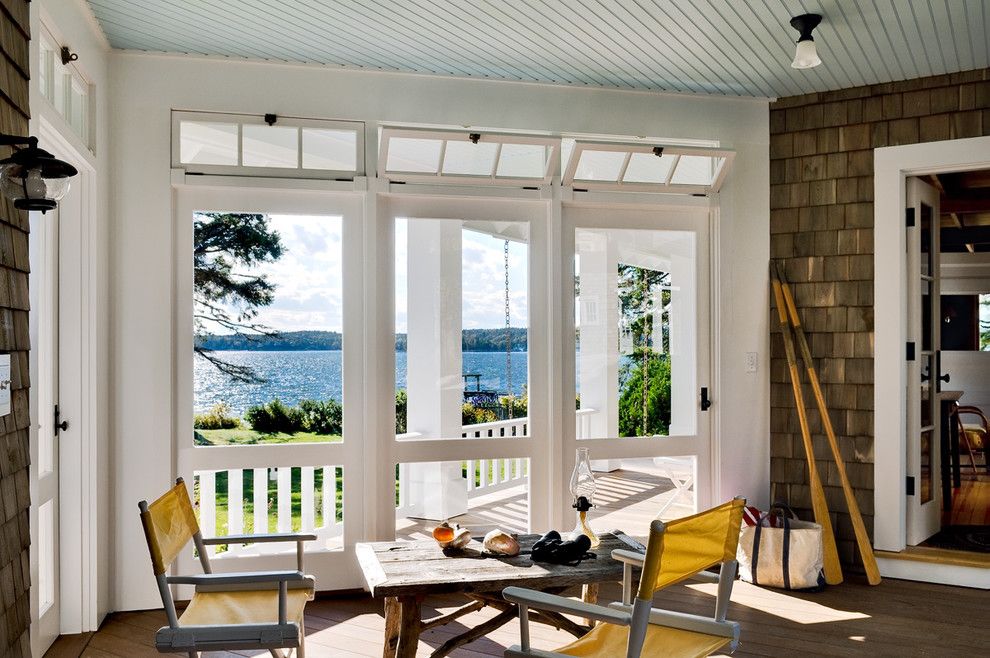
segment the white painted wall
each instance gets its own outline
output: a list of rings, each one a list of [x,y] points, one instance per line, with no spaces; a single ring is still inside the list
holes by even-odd
[[[721,238],[713,247],[719,275],[717,291],[722,328],[722,346],[714,356],[720,383],[713,393],[723,431],[721,453],[715,455],[717,496],[723,498],[742,493],[758,504],[767,503],[769,484],[769,419],[767,262],[769,257],[769,216],[768,103],[760,100],[660,94],[396,74],[185,57],[118,53],[111,59],[113,146],[113,360],[112,425],[115,444],[115,527],[112,541],[119,555],[114,604],[118,610],[160,605],[149,571],[135,503],[165,491],[172,475],[173,395],[172,267],[172,192],[170,186],[170,109],[283,114],[304,117],[472,126],[493,128],[717,140],[737,153],[732,173],[721,194]],[[745,352],[760,353],[759,373],[745,374]]]
[[[93,86],[95,118],[91,128],[95,133],[93,152],[89,152],[67,123],[42,96],[38,86],[38,41],[31,41],[31,134],[38,134],[39,118],[55,129],[72,151],[83,156],[82,163],[43,141],[41,146],[73,161],[95,186],[95,213],[84,227],[72,227],[63,241],[63,255],[74,270],[68,276],[79,278],[79,287],[85,296],[81,303],[78,332],[69,337],[73,341],[70,351],[78,360],[70,366],[83,377],[76,397],[81,404],[69,419],[75,430],[84,429],[90,443],[81,451],[95,470],[82,485],[95,487],[96,536],[86,537],[89,550],[76,556],[75,564],[63,564],[63,573],[90,569],[96,592],[83,593],[85,601],[74,597],[63,600],[62,633],[75,633],[95,629],[111,607],[111,573],[113,561],[111,535],[111,440],[109,411],[110,313],[109,290],[110,254],[108,169],[110,148],[109,113],[109,71],[110,47],[84,0],[42,0],[31,3],[31,33],[40,35],[42,19],[60,43],[79,56],[77,63]],[[63,537],[63,546],[80,545],[80,537]],[[77,492],[62,495],[78,503]],[[63,465],[63,470],[79,464]]]

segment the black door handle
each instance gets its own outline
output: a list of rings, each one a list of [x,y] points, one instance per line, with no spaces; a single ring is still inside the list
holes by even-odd
[[[709,399],[708,392],[708,387],[702,387],[700,394],[701,397],[700,404],[701,411],[707,411],[711,406],[713,402]]]
[[[939,377],[940,380],[946,383],[950,383],[950,375],[951,374],[947,373]]]

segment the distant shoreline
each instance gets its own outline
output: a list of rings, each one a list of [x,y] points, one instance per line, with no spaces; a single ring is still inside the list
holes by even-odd
[[[263,351],[278,352],[315,351],[340,351],[342,347],[342,337],[339,332],[327,331],[297,331],[281,333],[277,336],[219,335],[196,336],[197,346],[210,351]],[[493,329],[467,329],[462,331],[462,352],[505,352],[506,344],[504,327]],[[527,328],[513,326],[510,330],[512,352],[527,352]],[[406,334],[396,334],[396,352],[406,352]]]

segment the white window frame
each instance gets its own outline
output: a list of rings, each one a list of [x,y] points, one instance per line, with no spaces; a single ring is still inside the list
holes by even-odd
[[[352,180],[365,174],[365,122],[277,116],[274,126],[279,127],[299,128],[296,168],[246,166],[241,163],[243,159],[243,126],[248,125],[266,125],[265,115],[255,114],[201,112],[173,110],[171,117],[171,165],[173,169],[181,169],[187,173],[230,176],[243,176],[281,178],[298,178],[322,180]],[[182,162],[180,125],[182,121],[237,124],[238,130],[237,165],[212,165]],[[334,170],[303,167],[302,128],[354,131],[356,135],[356,157],[354,170]]]
[[[95,144],[95,86],[74,61],[63,65],[64,86],[62,102],[57,105],[54,92],[56,72],[60,64],[61,50],[60,41],[52,29],[42,21],[39,41],[38,66],[43,69],[43,76],[39,76],[39,90],[41,95],[64,121],[72,133],[76,135],[90,152],[94,152]],[[81,131],[72,123],[73,106],[71,93],[74,83],[85,90],[84,103]],[[45,84],[41,87],[42,78]]]
[[[549,184],[559,166],[561,138],[548,136],[479,131],[473,129],[455,130],[442,130],[392,127],[385,126],[381,130],[378,161],[378,176],[391,182],[440,183],[516,187],[537,187]],[[443,173],[443,168],[447,141],[467,141],[472,133],[479,135],[480,141],[498,144],[491,171],[488,175],[478,175]],[[393,137],[441,141],[441,149],[436,173],[393,171],[387,170],[390,141]],[[506,144],[537,145],[551,149],[542,177],[521,177],[499,176],[497,172],[502,146]]]
[[[725,149],[649,143],[630,143],[583,140],[578,139],[575,143],[562,177],[562,185],[588,190],[648,192],[706,195],[717,193],[725,179],[736,152]],[[622,182],[633,154],[638,153],[654,154],[657,148],[662,148],[662,156],[675,158],[664,183]],[[582,156],[587,151],[597,151],[625,153],[625,158],[616,181],[577,179],[576,174],[578,165]],[[711,183],[707,185],[678,184],[672,182],[681,156],[693,156],[710,157],[718,162]]]

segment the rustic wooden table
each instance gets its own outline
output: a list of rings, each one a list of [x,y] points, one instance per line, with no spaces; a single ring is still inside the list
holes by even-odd
[[[630,547],[611,534],[603,534],[600,546],[593,551],[598,557],[582,561],[577,567],[532,562],[528,554],[511,557],[486,557],[482,555],[480,542],[474,541],[462,552],[444,552],[433,540],[363,543],[357,544],[357,554],[369,589],[373,596],[385,599],[386,628],[383,658],[411,658],[415,656],[421,632],[450,622],[462,616],[487,606],[499,609],[499,614],[476,627],[447,641],[430,654],[435,657],[446,656],[455,649],[487,634],[517,617],[517,607],[502,598],[501,591],[510,585],[557,593],[577,585],[584,585],[583,598],[591,603],[597,599],[598,583],[621,580],[623,565],[611,558],[611,550]],[[421,610],[423,599],[430,594],[460,593],[471,601],[450,613],[423,620]],[[530,620],[549,624],[580,637],[590,629],[556,613],[531,610]],[[540,535],[518,535],[524,554]]]

